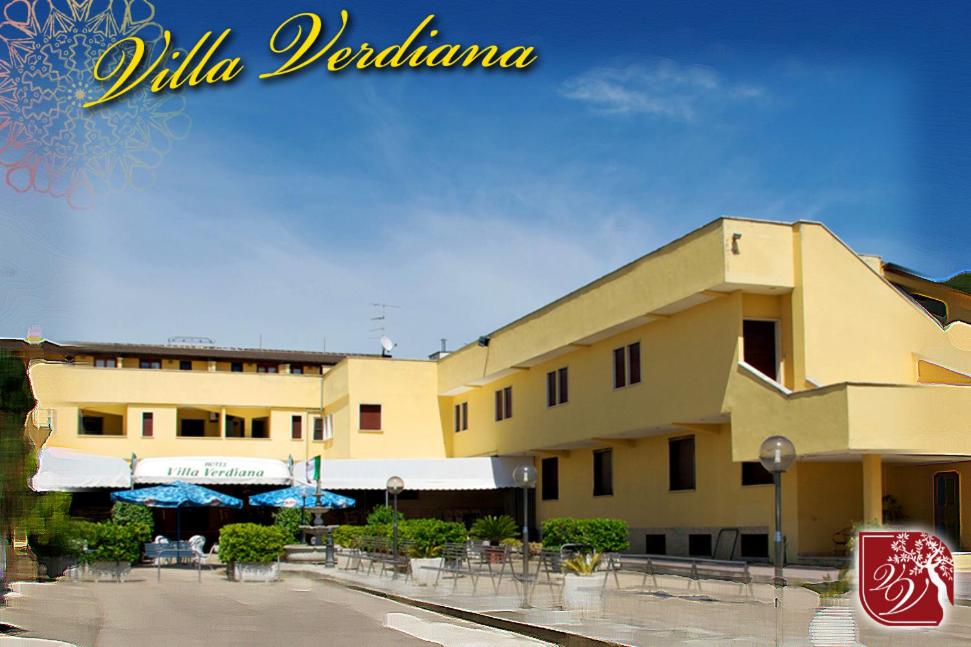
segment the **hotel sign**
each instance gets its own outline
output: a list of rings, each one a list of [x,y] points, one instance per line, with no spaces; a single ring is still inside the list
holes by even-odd
[[[199,484],[269,484],[288,485],[292,481],[288,466],[282,461],[271,459],[239,457],[159,457],[141,459],[136,464],[134,479],[135,483],[165,483],[179,480]]]

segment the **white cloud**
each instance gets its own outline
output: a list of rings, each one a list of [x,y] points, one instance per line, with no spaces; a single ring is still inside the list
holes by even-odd
[[[650,64],[632,64],[620,67],[602,67],[594,68],[565,81],[560,88],[562,96],[587,104],[598,111],[625,114],[644,114],[690,122],[706,109],[714,109],[728,102],[759,100],[767,95],[765,89],[755,84],[727,82],[713,68],[697,65],[682,65],[669,59],[662,59]]]

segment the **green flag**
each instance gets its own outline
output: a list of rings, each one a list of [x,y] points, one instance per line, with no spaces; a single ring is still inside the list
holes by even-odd
[[[313,458],[314,472],[314,480],[319,482],[321,475],[321,457],[322,456],[318,455]]]

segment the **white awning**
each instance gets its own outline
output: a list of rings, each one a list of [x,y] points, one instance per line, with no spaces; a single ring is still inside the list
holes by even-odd
[[[124,489],[131,486],[130,468],[128,462],[120,458],[89,454],[61,448],[42,448],[39,453],[39,467],[37,473],[32,478],[30,484],[34,491],[61,491],[68,492],[96,488]]]
[[[323,460],[321,468],[321,487],[328,490],[385,490],[387,479],[392,476],[399,476],[404,480],[406,490],[490,490],[517,486],[512,478],[513,469],[529,459],[510,457],[473,457],[468,458],[418,459],[343,459]],[[313,479],[313,462],[303,461],[294,465],[294,476],[299,482],[310,483]]]
[[[175,481],[184,481],[197,484],[262,484],[289,485],[291,481],[290,473],[286,463],[274,459],[239,457],[209,457],[187,456],[185,457],[152,457],[137,460],[134,475],[134,483],[165,483]]]

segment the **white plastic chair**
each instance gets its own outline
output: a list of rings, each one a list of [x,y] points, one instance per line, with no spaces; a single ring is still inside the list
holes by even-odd
[[[165,544],[169,543],[169,541],[165,536],[159,535],[154,538],[154,543],[161,544]]]

